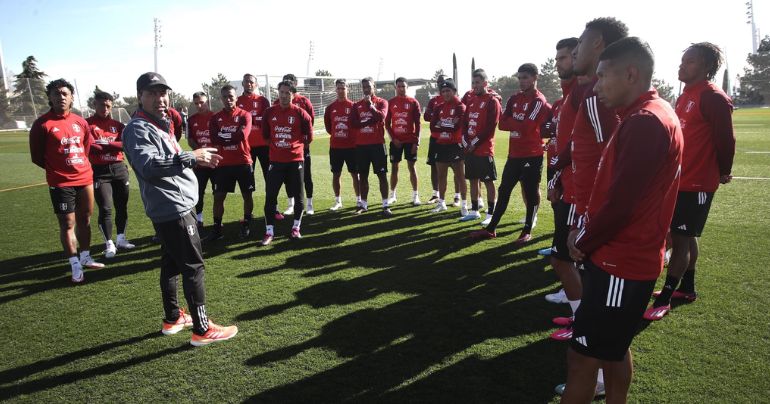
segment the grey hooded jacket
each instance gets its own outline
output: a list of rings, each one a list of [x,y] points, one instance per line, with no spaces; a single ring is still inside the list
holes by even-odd
[[[198,184],[192,168],[196,163],[194,153],[182,151],[176,139],[168,132],[169,123],[156,120],[150,115],[139,109],[125,127],[122,136],[124,153],[136,175],[146,213],[153,223],[161,223],[179,219],[191,211],[197,202],[198,196]]]

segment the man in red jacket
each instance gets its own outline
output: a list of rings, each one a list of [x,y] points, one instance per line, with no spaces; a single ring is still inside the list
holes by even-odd
[[[253,119],[251,114],[237,107],[235,89],[232,85],[225,85],[220,92],[221,98],[224,106],[222,110],[212,116],[209,122],[209,131],[212,141],[218,148],[218,154],[222,156],[222,160],[214,171],[213,176],[213,189],[214,193],[213,216],[214,223],[212,231],[207,238],[207,242],[222,239],[222,221],[224,213],[224,203],[228,193],[233,193],[237,181],[244,201],[243,208],[244,216],[240,223],[240,238],[247,238],[250,234],[250,225],[252,220],[253,204],[252,194],[255,186],[248,136],[251,132],[251,128]]]
[[[692,301],[696,299],[694,280],[695,266],[699,253],[698,240],[705,225],[714,195],[720,184],[728,184],[732,178],[731,171],[735,150],[735,141],[731,117],[733,106],[729,97],[718,87],[709,81],[714,78],[722,63],[722,52],[716,45],[706,42],[693,44],[685,51],[679,69],[679,80],[686,84],[683,93],[677,100],[676,108],[685,140],[681,180],[673,219],[670,228],[672,240],[672,254],[664,287],[643,318],[650,320],[659,320],[669,312],[671,297]]]
[[[584,263],[582,302],[575,315],[573,334],[568,352],[568,378],[562,403],[588,403],[594,396],[598,368],[603,368],[607,402],[625,402],[633,371],[632,359],[629,347],[636,333],[657,278],[662,270],[667,226],[673,214],[681,167],[683,142],[679,121],[673,109],[650,88],[654,65],[652,52],[646,43],[635,37],[627,37],[612,44],[602,52],[597,69],[598,80],[595,89],[601,102],[607,107],[619,111],[622,121],[611,135],[603,152],[587,207],[585,225],[575,239],[569,238],[568,245],[572,258]]]
[[[421,204],[418,193],[418,178],[415,165],[419,143],[420,129],[420,114],[421,110],[419,102],[415,98],[405,95],[408,86],[406,77],[398,77],[396,81],[396,96],[388,101],[388,112],[385,119],[385,127],[391,139],[389,151],[391,166],[390,186],[391,190],[389,205],[393,205],[396,201],[396,189],[398,181],[399,162],[404,158],[407,162],[413,194],[411,203],[416,206]]]
[[[47,84],[46,89],[51,110],[37,119],[30,130],[30,151],[32,162],[45,170],[54,212],[57,216],[61,243],[72,270],[72,283],[80,283],[84,281],[83,268],[101,269],[104,265],[94,261],[90,254],[90,241],[91,237],[90,222],[94,204],[93,173],[88,157],[91,141],[88,123],[81,117],[72,113],[74,87],[64,79],[58,79]],[[79,244],[81,251],[79,257],[77,249]]]
[[[197,92],[193,94],[193,104],[197,107],[197,112],[189,117],[187,127],[188,131],[187,138],[188,144],[193,151],[202,148],[214,147],[211,138],[209,131],[209,122],[213,114],[209,109],[208,96],[203,92]],[[203,209],[204,205],[205,193],[208,184],[212,179],[213,168],[197,165],[192,169],[195,175],[198,183],[198,201],[195,207],[196,211],[196,218],[199,234],[203,227],[204,220]]]
[[[431,177],[432,196],[427,203],[438,203],[439,195],[438,173],[436,163],[436,152],[435,148],[437,136],[440,134],[432,129],[431,130],[428,147],[428,153],[426,164],[430,165]],[[423,115],[423,120],[429,123],[433,121],[434,112],[440,110],[441,105],[444,101],[442,94],[438,94],[429,100]],[[454,186],[455,193],[453,206],[459,207],[461,200],[460,190],[461,184],[456,182]],[[447,76],[442,74],[437,77],[436,82],[437,87],[440,91]],[[458,178],[457,173],[455,173],[455,178]],[[463,189],[465,184],[462,183]],[[464,179],[464,171],[462,176]]]
[[[437,213],[446,211],[445,195],[447,186],[447,176],[448,168],[452,167],[454,174],[454,182],[460,186],[461,218],[468,214],[465,204],[466,193],[464,171],[464,160],[462,138],[463,120],[465,106],[456,95],[457,91],[453,79],[445,79],[440,85],[442,101],[435,110],[431,112],[430,131],[437,134],[433,148],[434,152],[434,158],[438,171],[437,177],[438,181],[439,195],[437,203],[432,212]]]
[[[267,109],[263,117],[263,135],[269,143],[270,151],[270,164],[266,186],[265,212],[266,232],[261,242],[263,246],[270,244],[274,237],[274,217],[273,212],[281,185],[285,183],[289,194],[296,196],[296,207],[293,212],[294,218],[290,238],[296,240],[301,238],[300,228],[303,211],[303,186],[305,146],[313,140],[312,119],[303,109],[292,103],[292,97],[297,92],[293,82],[286,80],[278,84],[279,103]]]
[[[361,201],[359,186],[359,178],[356,170],[354,130],[350,127],[350,117],[353,105],[352,101],[348,99],[348,89],[345,79],[336,79],[335,86],[337,99],[327,106],[324,115],[324,122],[325,128],[330,137],[330,147],[329,154],[331,169],[333,175],[332,182],[333,191],[335,196],[335,204],[329,209],[335,211],[342,208],[341,189],[340,181],[343,165],[347,165],[347,169],[351,176],[358,206]]]
[[[364,97],[353,105],[351,116],[351,126],[355,129],[356,147],[356,164],[359,177],[362,202],[356,212],[358,214],[368,211],[368,204],[367,200],[369,189],[368,175],[370,166],[379,179],[379,188],[382,199],[383,214],[387,217],[393,216],[388,204],[387,158],[384,145],[384,135],[385,131],[383,123],[388,109],[388,101],[376,96],[374,80],[370,76],[361,80],[361,84]]]
[[[132,249],[136,247],[126,239],[127,207],[129,196],[129,175],[127,167],[124,162],[123,148],[121,136],[124,125],[118,121],[113,120],[110,115],[114,99],[111,94],[101,91],[94,94],[95,114],[87,119],[94,141],[91,146],[89,158],[91,162],[94,174],[94,189],[96,202],[99,208],[98,225],[106,243],[105,252],[105,258],[113,258],[116,254],[118,249]],[[115,211],[115,222],[117,229],[117,237],[114,243],[112,239],[113,222],[112,215],[113,204]]]
[[[311,158],[310,145],[306,144],[304,150],[305,155],[303,166],[305,171],[303,180],[305,193],[307,200],[305,204],[305,212],[309,215],[315,214],[312,200],[313,196],[314,185],[312,179],[312,162]],[[311,124],[314,124],[315,112],[310,99],[300,94],[297,88],[298,82],[297,77],[290,73],[283,76],[282,80],[291,82],[295,92],[292,98],[291,102],[307,112],[311,119]],[[293,195],[287,194],[288,198],[288,204],[287,209],[282,213],[285,215],[292,215],[294,212],[294,206],[295,200]],[[273,101],[274,106],[279,104],[279,99]],[[287,192],[289,188],[285,183]]]
[[[506,209],[512,192],[516,184],[520,182],[526,199],[526,218],[524,228],[514,245],[521,246],[531,239],[531,232],[535,225],[537,212],[540,202],[539,186],[542,172],[543,154],[541,127],[549,116],[550,106],[546,101],[545,97],[537,88],[538,69],[533,63],[526,63],[519,67],[517,74],[521,91],[511,96],[507,102],[499,124],[499,130],[510,131],[509,142],[509,152],[498,193],[498,200],[492,215],[485,229],[472,232],[471,237],[481,239],[496,237],[495,230]]]

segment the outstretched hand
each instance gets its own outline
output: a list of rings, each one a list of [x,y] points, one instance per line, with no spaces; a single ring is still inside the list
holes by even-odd
[[[205,147],[203,148],[197,149],[192,152],[195,157],[197,165],[200,165],[206,167],[215,168],[219,163],[223,159],[221,155],[216,154],[217,150],[216,148]]]

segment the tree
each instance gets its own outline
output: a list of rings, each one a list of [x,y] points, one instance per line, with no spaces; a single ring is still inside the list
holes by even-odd
[[[547,101],[551,103],[562,97],[561,81],[555,67],[555,60],[552,58],[548,58],[541,66],[538,78],[538,88],[544,95]]]
[[[751,66],[744,68],[744,75],[741,80],[741,85],[740,94],[742,98],[741,101],[759,101],[759,103],[770,101],[770,36],[766,36],[762,40],[756,52],[747,56],[747,63]]]
[[[504,109],[506,101],[509,97],[519,90],[519,83],[518,79],[515,74],[510,76],[503,76],[499,78],[494,78],[489,82],[491,87],[501,95],[503,104],[502,106]]]
[[[0,85],[0,128],[9,128],[14,127],[11,116],[11,110],[10,101],[7,95],[7,91],[3,85]]]
[[[187,98],[181,93],[171,92],[170,95],[170,99],[171,107],[181,112],[183,108],[189,108],[191,104],[191,100]]]
[[[22,72],[16,76],[14,83],[15,90],[13,99],[14,103],[14,113],[24,115],[40,115],[48,109],[48,99],[46,94],[44,77],[48,76],[37,67],[37,61],[34,56],[28,56],[22,64]]]
[[[673,86],[669,85],[665,80],[652,77],[652,86],[657,90],[659,97],[667,101],[673,105],[675,104],[676,96],[674,92]]]
[[[123,102],[124,101],[126,105],[124,107],[129,114],[129,115],[133,115],[133,113],[137,110],[138,106],[138,98],[135,96],[125,96],[127,97],[123,97]]]
[[[324,77],[333,77],[333,76],[328,70],[322,69],[320,69],[315,72],[315,76]]]
[[[223,108],[223,104],[221,101],[220,92],[222,87],[230,83],[224,74],[218,73],[216,77],[212,77],[210,83],[202,83],[201,85],[205,93],[209,95],[209,101],[210,107],[212,111],[218,111]]]

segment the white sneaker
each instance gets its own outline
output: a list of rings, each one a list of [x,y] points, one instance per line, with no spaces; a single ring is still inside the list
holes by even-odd
[[[312,203],[308,203],[308,204],[305,209],[305,214],[310,215],[314,215],[314,209]]]
[[[517,221],[517,224],[525,224],[526,222],[526,217],[523,218]]]
[[[437,213],[442,212],[447,210],[447,207],[445,203],[439,203],[430,211],[433,213]]]
[[[129,242],[125,237],[118,236],[116,242],[116,247],[120,249],[126,249],[130,250],[135,248],[135,245]]]
[[[481,218],[480,213],[477,211],[471,211],[471,212],[464,216],[460,218],[460,221],[463,222],[475,220],[477,220]]]
[[[485,219],[479,224],[483,227],[486,227],[490,223],[492,219],[492,215],[488,214],[486,214]]]
[[[412,203],[413,206],[420,206],[421,204],[421,200],[420,202],[419,196],[415,195],[413,198]]]
[[[455,207],[460,207],[461,203],[461,201],[460,197],[455,196],[454,198],[453,205]]]
[[[479,200],[478,203],[478,208],[480,211],[483,210],[485,206],[482,200]]]
[[[392,206],[393,205],[397,202],[397,198],[394,196],[392,196],[388,198],[387,201],[388,206]]]
[[[70,280],[74,283],[82,283],[84,280],[84,274],[82,266],[79,264],[77,265],[71,265],[72,275]]]
[[[80,263],[83,268],[96,269],[101,269],[105,267],[105,265],[101,263],[97,262],[89,255],[80,259]]]
[[[467,215],[468,215],[469,212],[467,206],[465,206],[463,205],[460,210],[460,216],[463,217]]]
[[[109,259],[114,258],[117,252],[117,249],[115,245],[112,240],[108,240],[106,243],[105,250],[104,254],[105,258]]]
[[[332,211],[336,211],[342,208],[342,203],[340,202],[335,202],[335,204],[329,209]]]
[[[293,215],[294,213],[294,205],[287,207],[287,209],[282,213],[284,216]]]
[[[552,303],[559,304],[568,303],[568,300],[565,292],[563,288],[558,291],[558,292],[550,294],[545,295],[545,300]]]

